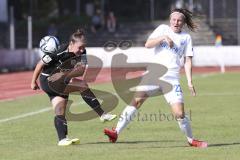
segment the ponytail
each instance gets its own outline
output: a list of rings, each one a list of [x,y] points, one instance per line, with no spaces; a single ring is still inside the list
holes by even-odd
[[[84,43],[86,42],[85,35],[85,33],[83,29],[77,29],[77,31],[73,33],[70,37],[69,42],[76,43],[74,42],[80,41]]]

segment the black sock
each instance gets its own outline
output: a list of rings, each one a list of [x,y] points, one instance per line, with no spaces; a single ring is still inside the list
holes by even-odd
[[[65,116],[61,115],[56,115],[54,119],[55,128],[56,128],[59,140],[61,140],[65,138],[66,138],[66,136],[68,133],[67,122]]]
[[[100,104],[96,97],[90,89],[88,89],[86,90],[82,92],[81,91],[81,95],[83,99],[100,117],[104,112],[103,109],[102,109]]]

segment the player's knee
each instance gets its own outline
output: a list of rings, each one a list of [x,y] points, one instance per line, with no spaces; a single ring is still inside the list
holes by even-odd
[[[65,108],[63,107],[54,107],[55,116],[56,115],[64,115],[65,113]]]
[[[80,87],[81,85],[80,90],[80,92],[83,92],[89,90],[89,87],[87,83],[85,82],[87,81],[83,81],[83,83],[82,81]]]
[[[65,114],[64,111],[58,110],[53,111],[55,112],[55,115],[64,115]]]
[[[176,112],[178,113],[174,113],[175,120],[176,118],[177,120],[180,119],[184,119],[185,117],[185,116],[184,112]]]

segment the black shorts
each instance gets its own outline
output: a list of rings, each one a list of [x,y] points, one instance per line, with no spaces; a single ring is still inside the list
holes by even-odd
[[[60,93],[59,93],[55,91],[49,87],[48,79],[47,78],[49,77],[41,74],[40,77],[40,81],[41,89],[47,94],[51,101],[54,97],[58,96],[61,97],[65,99],[68,99],[69,95],[64,94]]]

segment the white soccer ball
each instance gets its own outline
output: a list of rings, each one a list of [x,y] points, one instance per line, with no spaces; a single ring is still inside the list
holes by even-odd
[[[44,37],[40,40],[40,42],[39,47],[42,52],[47,53],[53,53],[57,51],[59,47],[60,43],[58,39],[56,37],[52,36],[46,36]]]

